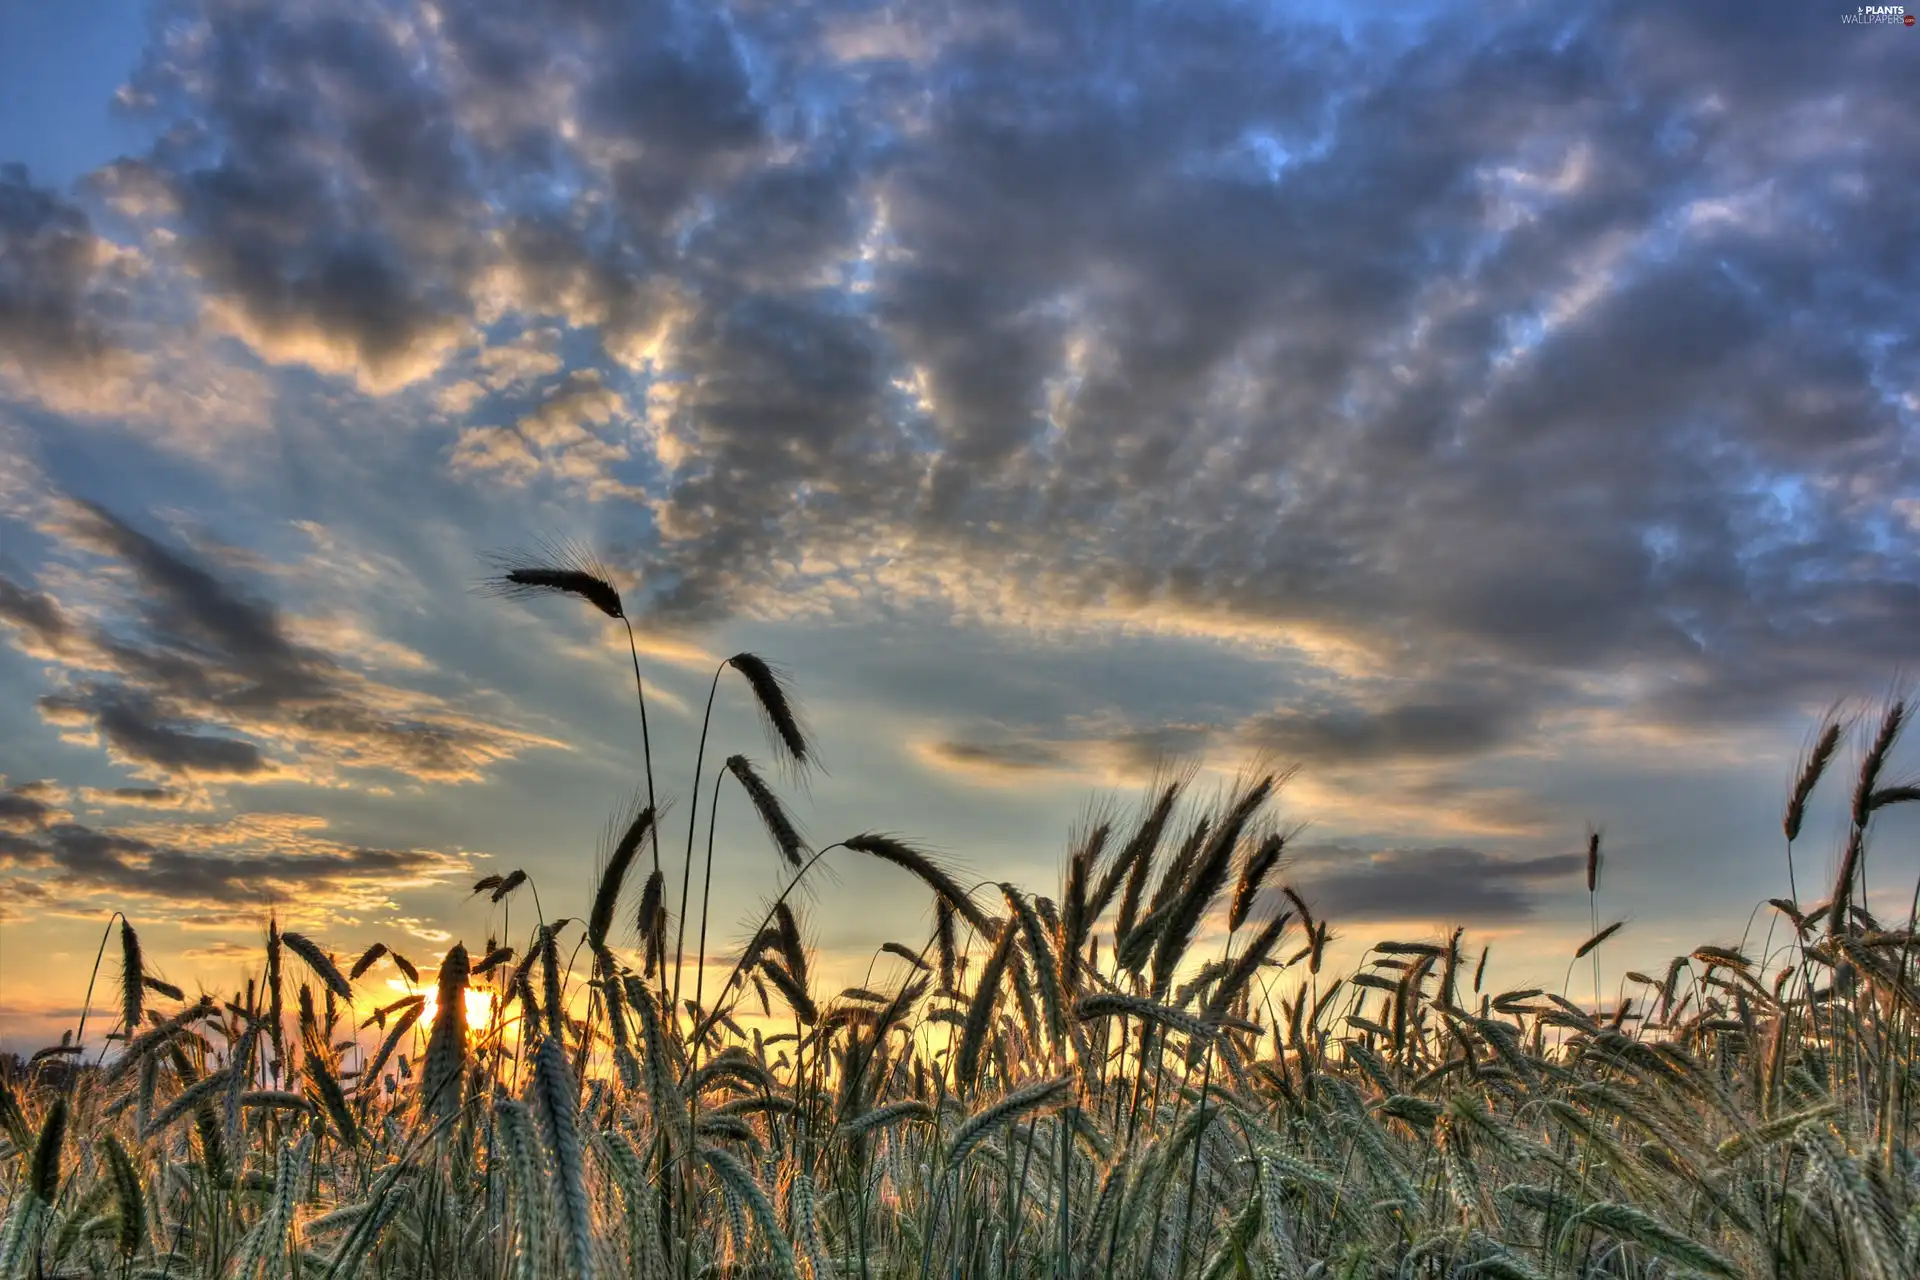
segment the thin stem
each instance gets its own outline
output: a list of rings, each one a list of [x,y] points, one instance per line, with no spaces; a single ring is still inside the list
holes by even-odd
[[[681,987],[681,973],[683,965],[687,907],[689,898],[690,878],[697,822],[698,787],[703,767],[704,756],[719,677],[728,664],[723,661],[717,668],[710,686],[696,759],[696,766],[692,790],[692,810],[689,814],[687,851],[683,870],[682,891],[677,929],[672,992],[674,1009],[678,1007]]]
[[[643,742],[643,759],[647,788],[648,804],[657,816],[659,811],[656,803],[651,758],[650,736],[643,682],[637,656],[637,646],[630,620],[623,617],[622,621],[627,633],[642,724]],[[659,837],[657,821],[652,828],[653,868],[656,872],[660,869]]]
[[[802,882],[807,873],[830,851],[844,846],[844,842],[836,842],[817,851],[795,874],[792,880],[774,899],[750,936],[756,936],[770,924],[778,907]],[[709,1032],[723,1010],[717,1007],[713,1010],[702,1010],[702,1017],[694,1032],[696,1042]],[[742,971],[750,950],[736,963],[727,980],[721,987],[722,992],[731,990]]]
[[[706,951],[713,858],[719,791],[727,775],[723,772],[716,776],[712,801],[710,808],[706,863],[704,873],[700,931],[696,967],[696,990],[694,1000],[695,1007],[704,1015],[704,963]],[[689,1078],[698,1072],[703,1037],[695,1040],[690,1047]],[[689,1089],[689,1125],[691,1130],[697,1118],[698,1090]]]
[[[103,961],[105,948],[111,936],[115,921],[126,919],[117,909],[110,917],[104,930],[90,977],[79,1022],[73,1039],[77,1051],[84,1043],[84,1030],[90,1007],[91,999],[100,966]],[[77,1083],[79,1072],[71,1070],[68,1075],[69,1094]],[[130,1039],[135,1028],[127,1028]]]

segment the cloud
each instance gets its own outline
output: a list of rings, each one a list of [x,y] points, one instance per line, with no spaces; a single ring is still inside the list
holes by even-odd
[[[163,775],[242,778],[273,771],[256,744],[242,740],[181,731],[161,721],[157,706],[150,702],[108,695],[96,699],[90,708],[83,703],[61,705],[55,698],[46,699],[43,706],[88,710],[114,759],[156,766]]]
[[[224,965],[253,962],[263,956],[264,948],[261,944],[245,944],[224,939],[182,949],[179,954],[183,960],[219,962]]]
[[[436,927],[429,922],[415,917],[395,917],[387,923],[404,930],[411,936],[434,944],[443,944],[452,940],[453,936],[450,932]]]
[[[0,832],[30,833],[67,819],[72,816],[58,806],[67,797],[63,790],[44,780],[8,786],[4,775],[0,775]]]
[[[136,427],[142,434],[211,460],[218,456],[211,443],[258,431],[269,395],[256,375],[227,361],[179,311],[169,292],[172,282],[147,249],[103,235],[84,202],[36,185],[19,165],[0,165],[0,397],[91,423],[110,421]],[[109,192],[113,184],[103,179],[83,185]]]
[[[296,640],[277,607],[246,594],[193,558],[146,535],[95,503],[68,503],[51,526],[71,548],[107,559],[124,594],[95,603],[107,620],[82,623],[48,594],[0,578],[0,622],[11,623],[15,646],[58,665],[63,683],[38,700],[43,720],[68,728],[70,739],[104,745],[110,757],[157,783],[188,779],[250,781],[293,775],[321,781],[334,769],[383,770],[425,781],[473,781],[492,763],[555,742],[472,716],[434,696],[377,682],[348,669],[330,653]]]
[[[449,459],[454,470],[490,474],[510,484],[524,484],[540,476],[550,476],[594,498],[625,496],[638,492],[614,479],[612,469],[630,456],[619,429],[631,421],[622,395],[606,385],[597,370],[577,370],[546,391],[540,403],[510,427],[482,426],[463,429]]]
[[[1171,762],[1201,759],[1217,732],[1211,726],[1173,724],[1148,727],[1117,728],[1111,723],[1072,722],[1058,726],[1078,735],[1071,737],[1049,737],[1038,726],[1024,737],[974,738],[945,738],[922,743],[918,749],[923,758],[939,767],[954,769],[989,780],[1010,781],[1031,780],[1040,774],[1079,775],[1110,782],[1139,782]]]
[[[991,743],[944,740],[926,744],[924,751],[935,762],[965,771],[977,772],[990,776],[1017,776],[1060,769],[1068,766],[1070,757],[1054,744],[1020,741]]]
[[[409,48],[420,31],[404,18],[338,20],[318,7],[292,6],[272,18],[218,3],[208,6],[201,41],[159,44],[150,49],[129,97],[157,112],[189,111],[204,145],[180,141],[129,167],[178,236],[179,257],[200,282],[209,317],[269,359],[348,377],[370,392],[390,391],[426,377],[473,335],[468,296],[478,265],[473,243],[483,210],[439,91],[416,74]]]
[[[57,660],[73,632],[58,604],[51,596],[22,586],[4,577],[0,577],[0,618],[14,626],[17,646],[29,656]]]
[[[1399,704],[1375,711],[1352,708],[1321,712],[1278,711],[1258,716],[1240,728],[1251,746],[1311,765],[1348,765],[1388,759],[1444,758],[1479,755],[1514,740],[1521,730],[1512,707],[1491,701],[1431,701]]]
[[[438,884],[470,869],[465,857],[431,850],[366,848],[343,844],[324,837],[325,821],[288,815],[254,814],[206,825],[168,824],[103,828],[70,821],[53,823],[1,852],[7,864],[29,871],[46,911],[86,912],[89,898],[106,897],[118,904],[135,904],[150,916],[247,905],[287,904],[309,918],[388,906],[393,892]]]
[[[80,790],[80,799],[88,805],[109,808],[195,809],[209,806],[202,795],[181,788],[165,787],[117,787],[108,789],[85,787]]]
[[[1569,854],[1507,860],[1465,846],[1397,847],[1369,851],[1338,843],[1290,847],[1289,877],[1316,912],[1340,925],[1352,922],[1409,921],[1482,924],[1508,922],[1532,916],[1540,893],[1565,887],[1584,867],[1582,855]]]
[[[113,244],[94,233],[87,211],[52,191],[33,185],[23,165],[0,165],[0,370],[22,380],[34,372],[60,374],[83,372],[103,362],[113,345],[100,318],[117,261]]]

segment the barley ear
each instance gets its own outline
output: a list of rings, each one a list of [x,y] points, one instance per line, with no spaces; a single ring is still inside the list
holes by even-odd
[[[598,881],[588,919],[587,939],[590,950],[603,951],[614,920],[619,898],[627,875],[643,841],[654,822],[655,814],[651,806],[640,809],[625,825],[621,834],[614,842]]]
[[[112,1184],[116,1216],[118,1220],[118,1246],[123,1258],[131,1259],[141,1250],[148,1238],[146,1194],[130,1157],[117,1136],[109,1133],[100,1143]]]
[[[566,1228],[565,1239],[568,1264],[572,1280],[592,1280],[594,1269],[591,1231],[592,1211],[585,1180],[584,1162],[578,1128],[577,1087],[560,1038],[549,1036],[543,1039],[537,1051],[532,1086],[533,1107],[545,1134],[558,1199]]]
[[[947,1167],[958,1168],[970,1152],[996,1128],[1031,1115],[1065,1097],[1074,1082],[1071,1074],[1030,1084],[1007,1094],[997,1102],[968,1119],[955,1133],[947,1154]]]
[[[469,973],[468,955],[463,945],[455,942],[440,966],[436,1000],[437,1006],[427,1049],[425,1069],[419,1091],[424,1116],[439,1119],[457,1113],[462,1105],[468,1031],[465,1004]]]
[[[144,970],[141,945],[137,933],[123,915],[120,921],[120,935],[122,950],[121,990],[122,996],[122,1021],[125,1034],[130,1039],[138,1033],[144,1013]]]
[[[988,916],[931,856],[895,838],[880,834],[868,833],[852,837],[843,842],[844,846],[903,868],[918,878],[940,898],[946,901],[958,914],[984,936],[993,932]]]
[[[342,1000],[352,1001],[352,989],[347,979],[340,971],[331,958],[316,944],[301,934],[293,932],[281,933],[281,942],[287,948],[295,952],[323,982],[326,987]]]
[[[797,870],[802,866],[808,847],[791,815],[745,756],[736,754],[727,760],[726,768],[742,786],[782,860],[790,870]]]
[[[763,659],[751,653],[741,652],[726,660],[747,681],[780,762],[797,777],[801,777],[818,762],[786,677]]]
[[[512,600],[550,594],[568,595],[582,600],[616,621],[626,619],[623,603],[605,567],[583,545],[569,541],[544,541],[529,550],[494,553],[483,558],[496,570],[480,581],[478,593]]]
[[[1783,833],[1790,843],[1798,838],[1804,821],[1806,807],[1811,795],[1833,759],[1845,729],[1836,706],[1829,708],[1823,717],[1821,729],[1812,747],[1802,757],[1783,817]]]
[[[374,943],[364,951],[351,968],[348,974],[349,981],[358,980],[375,963],[389,951],[385,943]]]
[[[703,1147],[699,1154],[718,1177],[723,1187],[745,1205],[773,1256],[777,1275],[793,1280],[797,1280],[797,1266],[790,1242],[781,1230],[771,1201],[749,1169],[729,1152],[713,1147]]]
[[[1615,921],[1585,940],[1574,953],[1574,960],[1583,958],[1607,941],[1625,925],[1626,921]]]
[[[504,1156],[510,1202],[517,1232],[514,1248],[515,1275],[520,1280],[539,1280],[542,1261],[547,1253],[547,1189],[541,1177],[534,1122],[527,1108],[519,1102],[504,1096],[495,1098],[493,1105],[496,1129]]]

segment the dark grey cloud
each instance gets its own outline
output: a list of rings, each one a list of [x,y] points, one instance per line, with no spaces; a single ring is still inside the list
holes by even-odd
[[[1059,769],[1070,764],[1070,757],[1053,744],[1032,742],[976,742],[947,740],[932,744],[931,751],[937,760],[960,766],[1018,773]]]
[[[105,789],[87,788],[82,790],[82,798],[91,804],[124,807],[171,809],[187,807],[192,801],[192,796],[182,789],[170,787],[116,787]]]
[[[1400,759],[1441,759],[1477,755],[1508,744],[1524,729],[1512,706],[1500,702],[1460,700],[1406,703],[1378,710],[1345,709],[1325,712],[1279,711],[1259,716],[1240,727],[1249,745],[1310,765],[1341,765]]]
[[[464,861],[435,851],[358,848],[307,835],[298,851],[276,847],[270,837],[251,849],[243,838],[239,848],[216,851],[65,821],[0,852],[12,864],[41,872],[39,883],[56,894],[79,895],[102,892],[176,905],[228,905],[301,899],[306,908],[320,910],[372,897],[377,900],[401,885],[428,883],[465,869]],[[182,839],[215,837],[212,844],[229,844],[220,828],[180,828]]]
[[[1217,739],[1218,733],[1214,726],[1177,724],[1128,730],[1113,736],[1103,744],[1106,756],[1117,772],[1126,777],[1146,777],[1182,762],[1202,759],[1209,745]]]
[[[95,234],[87,211],[55,192],[34,185],[24,166],[0,163],[0,358],[67,368],[82,367],[101,356],[111,344],[102,326],[102,287],[110,274],[106,242]]]
[[[0,577],[0,617],[13,624],[21,634],[45,649],[57,650],[72,632],[58,604],[49,595],[22,586],[4,577]]]
[[[125,564],[140,588],[135,602],[144,631],[163,640],[168,653],[140,655],[124,647],[123,656],[146,661],[151,675],[185,677],[193,659],[211,659],[234,686],[220,691],[222,702],[301,700],[324,693],[334,663],[322,654],[296,646],[286,634],[275,609],[266,602],[247,598],[235,586],[135,528],[96,503],[77,499],[68,533],[75,544]]]
[[[50,792],[42,783],[29,783],[18,785],[0,787],[0,831],[29,832],[43,828],[68,816],[57,805],[58,793]]]
[[[430,371],[470,324],[470,290],[480,263],[476,235],[486,216],[440,87],[419,75],[403,23],[376,5],[263,10],[214,0],[202,10],[204,43],[190,46],[164,40],[151,47],[130,98],[189,124],[169,131],[152,156],[121,168],[119,183],[152,194],[181,233],[181,255],[234,327],[270,356],[355,375],[369,388],[397,386]]]
[[[67,727],[90,726],[116,759],[167,779],[260,779],[329,767],[387,770],[423,779],[472,780],[488,764],[545,741],[472,716],[432,697],[377,684],[347,669],[334,655],[294,640],[279,609],[213,572],[188,553],[165,545],[97,504],[77,500],[66,505],[59,526],[71,550],[104,558],[121,572],[106,579],[125,589],[102,603],[104,621],[76,623],[49,594],[0,578],[0,622],[9,623],[16,647],[51,658],[62,671],[61,684],[38,700],[43,719]]]
[[[1254,739],[1287,753],[1351,762],[1472,756],[1521,740],[1554,709],[1593,701],[1592,672],[1643,672],[1635,715],[1739,720],[1764,716],[1906,656],[1920,615],[1920,471],[1914,463],[1919,204],[1920,120],[1901,108],[1902,53],[1817,14],[1714,5],[1435,9],[1408,39],[1356,38],[1257,6],[994,4],[913,8],[557,4],[536,18],[505,2],[249,5],[207,0],[150,53],[138,90],[176,128],[118,178],[153,197],[208,296],[267,357],[354,375],[375,391],[434,373],[502,311],[587,330],[608,370],[640,381],[658,452],[625,476],[650,498],[623,545],[652,613],[679,623],[769,607],[798,561],[866,561],[982,612],[1087,609],[1237,635],[1313,628],[1387,673],[1363,701],[1282,709],[1250,726]],[[260,688],[325,677],[302,654],[275,652],[241,610],[205,619],[204,646],[247,648]]]
[[[167,722],[161,709],[149,699],[102,690],[80,700],[51,695],[42,699],[42,708],[58,717],[74,712],[90,715],[112,751],[121,759],[156,767],[170,775],[206,778],[245,778],[271,769],[259,747],[249,741],[184,731]]]
[[[1291,849],[1289,877],[1315,912],[1339,924],[1399,920],[1484,923],[1518,920],[1533,914],[1540,893],[1567,888],[1585,865],[1581,854],[1550,855],[1524,859],[1502,859],[1470,847],[1452,846],[1366,850],[1338,844],[1316,844]]]
[[[1095,771],[1132,782],[1204,757],[1207,746],[1221,735],[1218,727],[1199,724],[1172,724],[1112,731],[1092,724],[1067,727],[1073,736],[1049,736],[1049,728],[1037,723],[1023,736],[972,736],[940,739],[926,745],[926,753],[935,762],[964,769],[1012,775]]]

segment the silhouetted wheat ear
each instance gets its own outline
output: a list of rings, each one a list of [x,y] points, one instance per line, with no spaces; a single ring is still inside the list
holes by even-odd
[[[1224,1014],[1241,992],[1246,989],[1262,964],[1266,961],[1293,918],[1292,912],[1280,912],[1262,928],[1242,954],[1222,975],[1208,1004],[1209,1017],[1217,1018]]]
[[[389,957],[404,976],[409,983],[417,986],[421,980],[417,967],[406,957],[396,951],[389,950]]]
[[[1851,816],[1854,827],[1865,827],[1872,811],[1871,799],[1881,771],[1904,726],[1907,708],[1904,699],[1896,698],[1889,703],[1883,715],[1879,729],[1862,762],[1853,798]]]
[[[1020,928],[1009,919],[1001,928],[977,979],[964,1021],[960,1042],[955,1055],[955,1087],[971,1089],[979,1083],[981,1054],[985,1046],[1001,982],[1005,975]]]
[[[1212,826],[1212,816],[1201,814],[1195,817],[1172,859],[1167,862],[1148,902],[1148,916],[1160,913],[1178,896],[1207,839]]]
[[[882,943],[882,950],[905,961],[918,972],[927,972],[932,968],[920,955],[908,945],[893,941]]]
[[[803,983],[786,970],[784,966],[771,958],[766,958],[761,963],[761,971],[781,994],[799,1022],[810,1027],[819,1022],[819,1010]]]
[[[803,863],[807,845],[790,815],[777,797],[756,772],[746,756],[735,754],[727,760],[726,767],[746,792],[777,851],[790,870],[798,870]]]
[[[1062,891],[1061,919],[1057,930],[1062,983],[1067,992],[1077,992],[1080,984],[1079,965],[1083,948],[1092,923],[1088,910],[1088,903],[1093,869],[1109,835],[1110,825],[1103,823],[1095,826],[1085,839],[1077,842],[1069,857],[1066,879]]]
[[[1157,798],[1094,889],[1089,902],[1089,915],[1096,920],[1125,883],[1115,929],[1116,936],[1125,936],[1134,927],[1147,876],[1159,844],[1186,783],[1187,778],[1174,778],[1159,790]]]
[[[1244,860],[1230,907],[1228,922],[1229,930],[1236,931],[1246,922],[1258,892],[1271,872],[1278,864],[1286,846],[1287,836],[1273,832],[1250,848]]]
[[[941,991],[949,993],[956,992],[958,951],[956,935],[956,912],[952,904],[944,897],[936,896],[936,942],[941,979]]]
[[[808,985],[808,961],[797,917],[788,903],[783,900],[774,905],[774,927],[777,932],[778,944],[787,973],[803,986]]]
[[[149,974],[145,974],[141,980],[146,989],[176,1001],[185,1001],[185,996],[183,989],[176,984],[164,981]]]
[[[1276,774],[1260,778],[1242,792],[1193,864],[1193,870],[1186,884],[1172,900],[1167,919],[1160,932],[1154,957],[1154,988],[1156,995],[1163,995],[1182,956],[1192,944],[1200,922],[1225,885],[1231,869],[1232,854],[1241,834],[1266,802],[1280,779]]]
[[[1597,890],[1601,857],[1601,832],[1595,827],[1588,830],[1585,863],[1585,877],[1587,892],[1591,894]]]
[[[1000,887],[1013,914],[1008,927],[1017,922],[1024,936],[1028,955],[1032,960],[1050,1041],[1058,1046],[1066,1036],[1065,1001],[1055,957],[1038,914],[1015,885],[1003,882]]]
[[[542,542],[531,550],[494,553],[484,557],[496,570],[479,583],[480,594],[512,599],[551,594],[569,595],[582,599],[610,618],[626,620],[623,602],[604,566],[583,545],[570,541]]]
[[[991,932],[989,918],[931,856],[893,837],[870,833],[854,836],[843,842],[846,847],[901,867],[917,877],[983,935]]]
[[[122,946],[121,984],[122,1004],[122,1017],[125,1034],[130,1038],[138,1033],[143,1017],[145,975],[140,941],[134,929],[123,915],[120,922],[120,938]]]
[[[365,950],[350,969],[348,975],[349,981],[356,981],[389,950],[384,943],[374,943]]]
[[[497,904],[527,882],[528,874],[525,870],[517,869],[500,878],[492,888],[489,902]]]
[[[287,932],[281,935],[281,942],[289,949],[295,952],[336,996],[344,1000],[352,1000],[352,989],[347,979],[339,970],[330,957],[308,938],[299,933]]]
[[[1783,832],[1790,843],[1798,838],[1804,821],[1806,806],[1818,783],[1833,759],[1846,728],[1836,706],[1828,710],[1823,718],[1822,727],[1812,747],[1803,755],[1783,818]]]
[[[28,1178],[28,1190],[42,1205],[52,1206],[57,1198],[61,1176],[61,1159],[69,1118],[69,1106],[65,1097],[56,1097],[48,1110],[35,1146]]]
[[[586,1185],[584,1158],[579,1134],[577,1086],[558,1037],[545,1037],[537,1050],[532,1086],[533,1109],[546,1136],[553,1167],[555,1187],[565,1223],[567,1262],[571,1276],[578,1280],[591,1280],[594,1273],[592,1241],[592,1206]]]
[[[435,1016],[428,1044],[425,1069],[420,1087],[421,1105],[428,1116],[438,1118],[453,1114],[461,1108],[468,1033],[465,1004],[469,973],[469,957],[463,945],[455,942],[439,968]]]
[[[1847,927],[1851,905],[1852,888],[1864,853],[1865,830],[1858,824],[1851,826],[1827,911],[1828,932],[1830,937],[1840,934]]]
[[[748,683],[779,759],[798,776],[817,764],[809,737],[785,675],[753,653],[741,652],[726,660]]]
[[[649,874],[644,886],[635,921],[638,940],[643,952],[643,971],[650,978],[657,967],[664,963],[666,924],[664,909],[665,884],[663,871],[657,868]]]
[[[1608,940],[1624,926],[1625,921],[1616,921],[1602,929],[1584,941],[1573,955],[1576,960],[1583,958]]]
[[[269,1002],[268,1019],[268,1031],[276,1053],[281,1053],[283,1034],[282,1024],[284,1012],[282,962],[282,938],[275,916],[270,915],[266,963],[266,981]]]
[[[561,963],[557,941],[558,931],[564,920],[540,926],[537,936],[538,940],[535,952],[529,958],[538,957],[542,973],[541,999],[546,1017],[546,1034],[555,1039],[563,1038],[566,1020],[563,1002]]]
[[[590,950],[603,950],[615,918],[619,899],[626,877],[655,818],[652,807],[642,807],[624,826],[610,851],[598,880],[589,915],[587,937]]]

